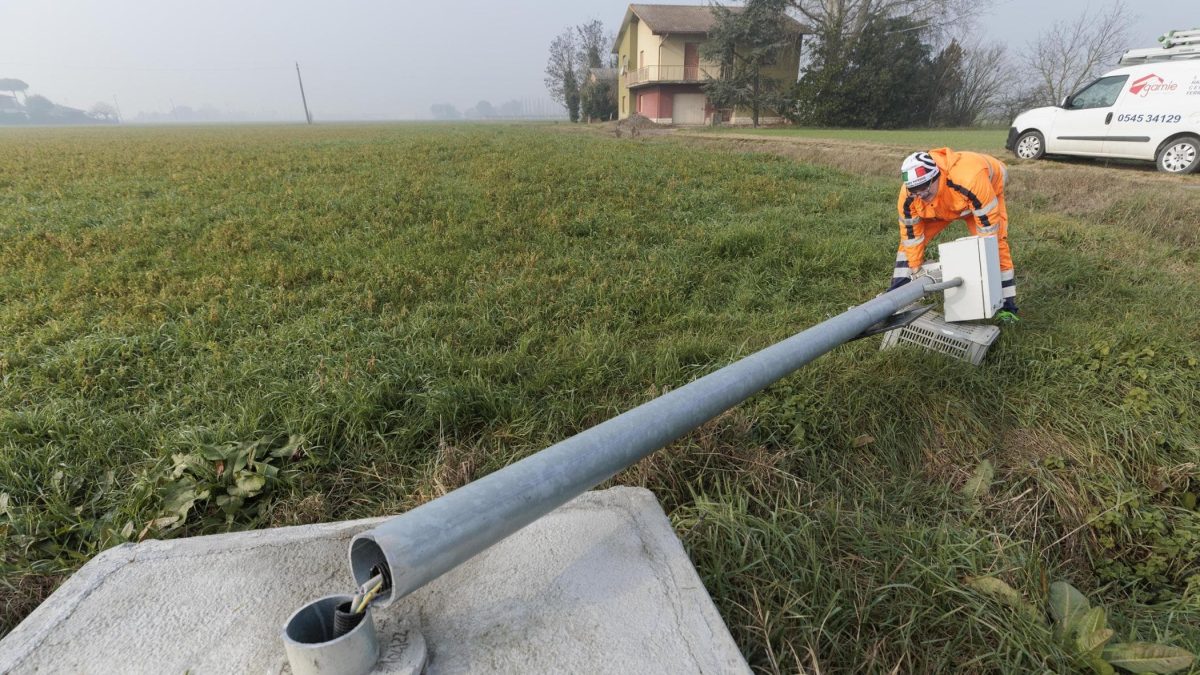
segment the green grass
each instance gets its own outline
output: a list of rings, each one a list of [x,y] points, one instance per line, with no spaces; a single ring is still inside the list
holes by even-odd
[[[762,128],[758,129],[725,126],[704,129],[705,134],[711,132],[758,135],[767,137],[827,139],[844,141],[865,142],[903,146],[919,149],[948,146],[956,149],[986,152],[1000,156],[1005,153],[1004,146],[1008,132],[1008,128],[930,129],[912,129],[888,130],[809,128]]]
[[[872,297],[888,282],[896,241],[894,180],[844,174],[779,158],[490,125],[54,130],[0,134],[0,532],[5,630],[56,582],[105,547],[129,540],[395,513],[487,473]],[[822,672],[1064,672],[1081,667],[1041,623],[970,590],[967,578],[995,574],[1045,608],[1047,581],[1064,577],[1107,606],[1118,635],[1200,649],[1200,469],[1200,273],[1200,253],[1174,223],[1196,222],[1196,199],[1137,195],[1084,218],[1059,213],[1031,192],[1010,202],[1024,323],[1004,333],[982,369],[913,350],[879,352],[877,339],[840,348],[616,478],[657,493],[748,660],[765,673],[818,666]],[[256,442],[280,455],[244,469],[247,488],[235,496],[232,466]],[[984,458],[997,467],[988,491],[971,498],[960,490]]]

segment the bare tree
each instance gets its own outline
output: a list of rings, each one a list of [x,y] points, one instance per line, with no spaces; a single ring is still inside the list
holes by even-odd
[[[104,102],[98,102],[89,109],[88,114],[93,118],[100,121],[109,122],[119,122],[119,117],[117,109],[111,104]]]
[[[927,29],[935,29],[950,26],[973,17],[980,9],[964,0],[791,0],[791,4],[803,23],[807,23],[823,40],[836,36],[842,40],[855,41],[871,21],[877,18],[907,18]]]
[[[578,120],[580,97],[577,70],[577,45],[573,28],[568,28],[551,42],[544,81],[552,99],[566,107],[572,122]]]
[[[968,126],[976,123],[985,116],[994,115],[1003,96],[1016,86],[1016,77],[1009,63],[1006,47],[1001,44],[962,50],[954,84],[944,91],[938,102],[937,119],[950,126]]]
[[[1094,14],[1085,12],[1073,22],[1058,22],[1042,33],[1030,46],[1024,61],[1035,82],[1035,94],[1039,104],[1056,105],[1066,96],[1078,90],[1082,85],[1095,78],[1103,67],[1115,63],[1123,52],[1127,41],[1126,28],[1131,19],[1123,2],[1119,0],[1107,8]]]
[[[610,52],[615,38],[605,32],[602,20],[593,20],[575,27],[578,51],[576,57],[576,62],[581,72],[577,73],[578,80],[583,81],[589,68],[601,68],[611,64]]]

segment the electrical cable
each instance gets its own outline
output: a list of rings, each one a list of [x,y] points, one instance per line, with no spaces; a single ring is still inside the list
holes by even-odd
[[[350,612],[353,614],[359,614],[363,612],[370,603],[378,594],[382,589],[384,585],[384,575],[378,574],[367,581],[360,587],[350,603]]]

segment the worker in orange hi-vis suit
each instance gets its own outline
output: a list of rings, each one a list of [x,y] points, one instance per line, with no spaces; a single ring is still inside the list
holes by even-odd
[[[1004,191],[1007,181],[1007,168],[1000,160],[985,154],[940,148],[909,155],[902,164],[901,171],[904,184],[900,191],[898,202],[900,241],[890,290],[908,282],[923,263],[925,245],[953,221],[963,219],[971,235],[998,237],[1003,305],[996,317],[1006,323],[1017,322],[1015,275],[1007,235],[1008,223]]]

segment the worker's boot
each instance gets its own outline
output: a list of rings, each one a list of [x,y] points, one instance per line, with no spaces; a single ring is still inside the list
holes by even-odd
[[[1006,298],[1002,306],[995,316],[1000,323],[1008,325],[1019,323],[1018,310],[1014,298]]]

